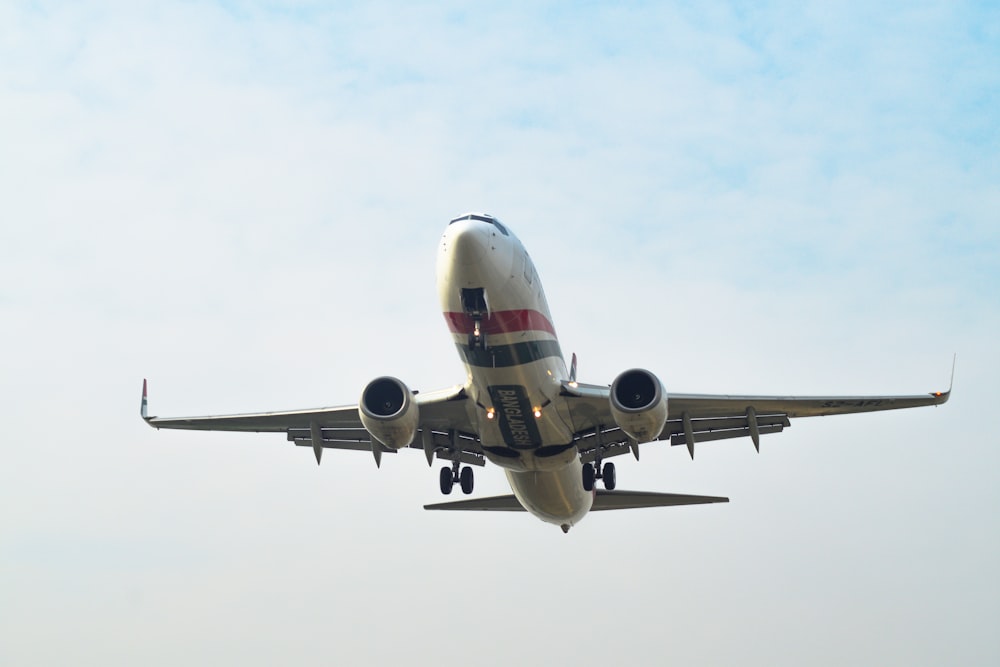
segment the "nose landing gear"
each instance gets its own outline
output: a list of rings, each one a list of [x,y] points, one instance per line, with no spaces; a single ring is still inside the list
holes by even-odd
[[[487,349],[486,338],[482,330],[481,319],[474,319],[474,325],[473,332],[469,334],[468,343],[469,349],[473,351],[478,349],[485,350]]]
[[[487,346],[485,334],[482,327],[482,321],[484,317],[488,317],[488,308],[484,288],[461,288],[461,300],[464,313],[472,319],[474,329],[469,333],[468,346],[471,351],[479,349],[485,350]]]

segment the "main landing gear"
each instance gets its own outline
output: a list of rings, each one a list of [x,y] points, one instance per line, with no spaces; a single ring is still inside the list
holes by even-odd
[[[595,481],[599,479],[603,480],[604,487],[608,490],[614,490],[616,486],[616,475],[615,466],[613,462],[604,463],[602,468],[599,460],[596,465],[589,463],[584,464],[582,476],[583,478],[583,486],[586,491],[590,491],[594,489]]]
[[[439,479],[441,492],[446,495],[450,494],[455,484],[459,484],[463,493],[467,495],[472,493],[474,485],[474,476],[473,469],[468,466],[460,469],[460,461],[455,461],[450,467],[446,466],[441,469]]]

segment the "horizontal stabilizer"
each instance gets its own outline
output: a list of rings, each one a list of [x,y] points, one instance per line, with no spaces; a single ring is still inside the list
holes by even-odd
[[[476,511],[526,511],[513,494],[500,496],[487,497],[433,504],[423,506],[427,510],[453,510]]]
[[[603,491],[599,490],[593,504],[592,511],[630,509],[700,504],[722,503],[729,502],[728,497],[721,497],[636,491]]]
[[[722,497],[620,490],[611,491],[598,490],[591,511],[630,509],[729,502],[728,498]],[[488,497],[425,505],[423,509],[432,510],[495,511],[525,511],[514,495]]]

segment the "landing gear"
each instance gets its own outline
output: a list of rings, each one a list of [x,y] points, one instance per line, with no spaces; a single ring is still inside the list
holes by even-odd
[[[472,493],[474,485],[474,478],[473,469],[467,466],[461,470],[460,477],[460,485],[463,493],[467,495]]]
[[[450,494],[454,485],[454,476],[450,467],[443,467],[440,472],[439,481],[440,479],[440,490],[445,496]]]
[[[614,463],[610,462],[606,463],[602,466],[598,461],[595,469],[595,464],[587,463],[583,465],[582,475],[583,487],[585,491],[593,491],[596,479],[601,479],[605,488],[610,491],[616,489],[616,472]]]
[[[484,289],[480,288],[461,288],[461,298],[463,311],[473,321],[473,331],[468,334],[468,347],[470,351],[481,350],[486,350],[487,346],[485,333],[482,327],[482,321],[484,317],[488,317],[489,312]]]
[[[467,495],[472,493],[474,486],[474,473],[472,468],[468,466],[460,469],[459,462],[456,461],[452,466],[446,466],[441,469],[439,478],[441,494],[450,495],[455,484],[459,484],[463,493]]]
[[[616,486],[616,472],[614,463],[610,462],[604,464],[602,475],[603,483],[606,490],[614,490]]]
[[[474,322],[474,328],[468,337],[468,348],[473,351],[478,349],[483,350],[487,350],[486,337],[483,331],[482,332],[481,320],[477,319]]]

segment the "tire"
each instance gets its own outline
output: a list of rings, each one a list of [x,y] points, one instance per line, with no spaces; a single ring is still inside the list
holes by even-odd
[[[604,465],[602,477],[604,485],[607,490],[614,490],[616,486],[616,473],[614,463],[609,462]]]
[[[440,472],[439,480],[440,482],[440,489],[443,495],[449,495],[453,489],[454,483],[454,479],[452,471],[450,467],[443,467]]]
[[[470,467],[467,466],[460,471],[460,483],[463,494],[467,495],[472,493],[474,485],[474,470]]]
[[[590,463],[588,463],[583,465],[582,481],[583,479],[583,487],[585,491],[592,491],[594,487],[595,475],[594,466]]]

